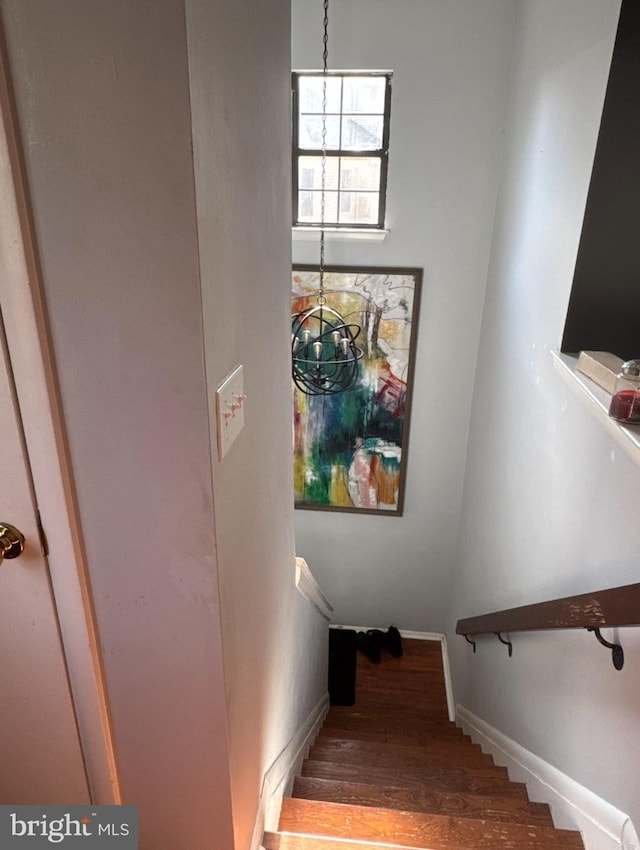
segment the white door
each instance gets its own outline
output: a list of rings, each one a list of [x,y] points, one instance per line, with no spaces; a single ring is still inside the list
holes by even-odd
[[[42,553],[29,469],[12,380],[4,329],[0,323],[0,433],[2,456],[0,467],[0,522],[14,525],[26,538],[24,552],[17,558],[0,563],[0,804],[80,804],[89,802],[89,794],[46,559]]]

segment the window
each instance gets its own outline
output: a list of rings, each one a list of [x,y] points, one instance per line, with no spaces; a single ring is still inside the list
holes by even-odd
[[[328,72],[326,78],[322,72],[293,72],[293,226],[320,226],[323,220],[322,197],[323,104],[326,84],[326,158],[324,223],[330,227],[383,229],[384,225],[389,136],[391,72]]]

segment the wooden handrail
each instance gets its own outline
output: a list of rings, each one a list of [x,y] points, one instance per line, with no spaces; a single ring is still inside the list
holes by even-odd
[[[495,634],[505,632],[556,629],[590,628],[640,625],[640,583],[538,603],[462,619],[457,622],[456,633],[460,635]]]
[[[607,642],[600,634],[600,627],[640,626],[640,583],[630,585],[523,606],[459,620],[456,627],[456,633],[465,637],[476,651],[475,642],[469,637],[484,634],[497,635],[502,642],[508,645],[510,658],[512,654],[511,642],[503,639],[501,634],[522,631],[583,628],[594,632],[598,641],[612,651],[613,665],[619,670],[623,668],[624,654],[621,645]]]

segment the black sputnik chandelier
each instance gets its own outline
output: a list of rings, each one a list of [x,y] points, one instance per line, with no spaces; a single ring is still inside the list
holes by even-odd
[[[327,305],[324,286],[325,270],[325,216],[327,109],[328,12],[328,0],[324,0],[323,38],[322,154],[321,187],[321,219],[320,242],[319,287],[315,306],[292,316],[292,374],[295,385],[301,392],[311,396],[335,395],[354,387],[358,377],[359,361],[362,356],[362,351],[355,342],[361,330],[360,325],[347,323],[338,311]]]

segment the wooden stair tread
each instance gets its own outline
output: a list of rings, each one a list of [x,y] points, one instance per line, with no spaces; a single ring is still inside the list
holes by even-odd
[[[360,695],[365,695],[371,692],[383,692],[388,693],[392,686],[400,686],[406,694],[414,693],[419,695],[424,694],[435,696],[446,694],[441,672],[424,670],[418,667],[406,668],[394,672],[376,671],[374,675],[357,670],[356,675],[358,687],[356,698]]]
[[[427,697],[434,701],[432,704],[439,705],[442,698],[446,699],[446,692],[441,674],[425,674],[421,671],[411,671],[411,677],[419,680],[409,686],[406,683],[406,676],[388,677],[364,677],[356,673],[357,684],[356,701],[380,698],[387,698],[393,695],[393,688],[400,687],[407,697],[415,696],[416,699],[423,700]]]
[[[402,659],[389,660],[388,664],[370,664],[357,670],[359,683],[365,684],[381,682],[385,684],[389,681],[403,679],[403,686],[406,682],[408,688],[433,684],[438,690],[442,685],[442,666],[425,662],[421,659],[412,658],[405,655]],[[419,679],[415,674],[420,674]],[[412,678],[407,679],[408,675]]]
[[[457,775],[495,777],[500,776],[508,778],[506,768],[495,765],[491,756],[486,754],[479,754],[463,760],[459,759],[454,762],[448,757],[446,751],[417,752],[405,747],[396,747],[388,744],[378,749],[359,746],[344,746],[345,743],[358,745],[372,742],[334,742],[314,744],[309,751],[309,758],[315,761],[342,762],[362,765],[364,770],[368,767],[403,768],[434,771],[437,775],[446,772]]]
[[[453,752],[460,750],[472,753],[481,753],[482,749],[469,738],[465,736],[445,734],[441,735],[418,731],[414,733],[412,729],[399,730],[393,726],[387,729],[347,728],[340,726],[323,726],[315,741],[332,740],[355,741],[378,741],[408,747],[419,747],[425,749],[449,749]]]
[[[324,723],[345,720],[357,720],[361,722],[378,721],[376,720],[387,721],[394,718],[389,715],[386,705],[377,712],[374,706],[368,707],[363,707],[356,702],[353,706],[345,706],[331,705]],[[408,715],[414,722],[435,726],[444,726],[458,729],[462,732],[460,728],[446,716],[441,716],[439,712],[432,715],[422,715],[411,707],[407,709],[407,714],[402,709],[398,714],[403,721]]]
[[[386,707],[376,712],[375,700],[370,700],[371,705],[367,706],[361,704],[367,700],[360,701],[356,698],[355,704],[347,706],[332,705],[329,710],[327,718],[335,716],[354,716],[361,717],[366,714],[367,717],[377,716],[383,719],[389,719],[389,715],[386,712]],[[427,722],[446,723],[444,724],[456,725],[448,719],[448,714],[441,718],[440,706],[435,710],[430,713],[425,714],[424,719]],[[396,706],[402,716],[408,714],[412,716],[420,713],[412,703],[405,706]]]
[[[442,688],[442,666],[406,656],[400,659],[389,660],[388,664],[374,664],[370,663],[363,668],[362,665],[357,671],[358,675],[358,682],[365,686],[371,683],[386,683],[392,680],[402,680],[408,689],[415,687],[423,687],[427,685],[432,685],[438,689]]]
[[[392,701],[382,702],[378,701],[374,704],[364,704],[356,703],[355,707],[372,716],[377,715],[381,715],[393,716],[396,721],[402,721],[409,725],[415,723],[413,722],[431,724],[445,724],[449,722],[446,705],[443,704],[438,711],[428,710],[415,704],[411,711],[397,711]]]
[[[410,704],[397,712],[402,716],[414,716],[420,713],[426,719],[449,719],[445,693],[436,698],[433,694],[415,692],[406,698]],[[362,708],[372,712],[379,710],[384,711],[392,705],[395,711],[397,702],[394,698],[393,692],[388,693],[381,689],[368,691],[357,696],[354,704],[354,708]]]
[[[358,782],[307,777],[297,777],[294,782],[292,797],[305,799],[437,814],[445,814],[476,819],[488,819],[521,823],[553,826],[548,805],[539,803],[531,803],[527,800],[454,792],[430,791],[424,788],[411,788],[389,785],[374,785]]]
[[[446,694],[441,671],[428,671],[418,668],[406,669],[395,672],[376,675],[363,674],[360,670],[356,672],[357,686],[356,699],[371,693],[383,693],[388,694],[393,687],[400,686],[405,694],[428,695],[436,698]]]
[[[403,845],[377,842],[373,843],[330,838],[321,836],[308,836],[300,834],[265,832],[262,844],[265,850],[416,850]],[[428,850],[428,848],[422,848],[422,850]]]
[[[432,695],[425,694],[420,696],[414,695],[410,699],[409,704],[403,707],[399,707],[393,694],[387,694],[380,692],[371,692],[367,694],[357,696],[353,707],[365,711],[375,713],[383,713],[391,711],[399,717],[422,719],[449,720],[446,699],[444,695],[436,701]]]
[[[363,781],[371,784],[375,782],[409,788],[418,787],[434,791],[449,791],[505,797],[528,800],[526,786],[522,783],[511,782],[505,772],[488,776],[462,772],[454,773],[443,768],[438,771],[415,768],[404,765],[397,767],[389,767],[305,759],[301,769],[301,776],[352,781]]]
[[[339,735],[343,732],[364,730],[369,734],[389,733],[404,735],[407,731],[407,720],[402,718],[385,718],[381,716],[371,716],[365,719],[366,715],[358,716],[335,716],[328,715],[322,728],[329,733],[339,729]],[[438,721],[414,720],[410,725],[411,736],[415,735],[429,739],[436,738],[451,740],[464,740],[470,742],[470,738],[458,727],[448,722]]]
[[[552,827],[474,819],[351,805],[286,798],[283,802],[279,826],[279,831],[357,840],[361,842],[384,842],[414,848],[428,848],[432,850],[496,850],[497,846],[505,850],[584,850],[580,834],[572,831],[556,829]]]
[[[409,764],[419,763],[422,758],[439,758],[451,764],[454,760],[460,764],[493,764],[493,758],[483,752],[477,744],[435,741],[418,743],[414,741],[386,736],[376,739],[358,738],[333,736],[328,734],[320,734],[310,749],[310,753],[330,752],[339,754],[339,760],[367,759],[371,757]]]
[[[340,723],[327,724],[319,732],[315,740],[332,739],[337,739],[359,741],[395,741],[398,745],[412,747],[416,745],[428,746],[432,742],[441,742],[445,744],[464,744],[476,746],[471,737],[460,730],[457,732],[445,726],[424,726],[415,730],[410,723],[392,721],[387,724],[364,724],[360,727],[354,724]]]
[[[388,701],[394,702],[394,691],[401,687],[408,703],[407,708],[418,708],[435,713],[446,709],[446,692],[443,686],[437,688],[425,686],[407,689],[399,678],[396,682],[365,684],[358,680],[355,701],[355,705]]]
[[[372,739],[384,735],[415,738],[428,740],[443,740],[473,743],[471,737],[456,727],[450,727],[444,724],[411,723],[401,720],[363,722],[359,724],[356,720],[337,719],[324,725],[320,733],[328,737],[337,737],[346,738],[354,736],[362,740]]]
[[[386,666],[382,664],[378,665],[370,665],[368,669],[357,668],[356,672],[357,686],[356,699],[370,691],[388,691],[391,684],[399,685],[405,693],[427,693],[435,695],[446,693],[442,669],[429,669],[421,665],[416,665],[399,659]]]
[[[454,751],[465,751],[481,753],[483,749],[477,744],[473,743],[469,736],[435,737],[430,737],[428,733],[417,732],[413,735],[408,728],[403,732],[393,728],[386,730],[371,730],[364,728],[348,728],[327,726],[320,729],[315,741],[319,743],[325,740],[340,740],[366,743],[371,742],[388,743],[408,748],[435,749],[450,748]]]

